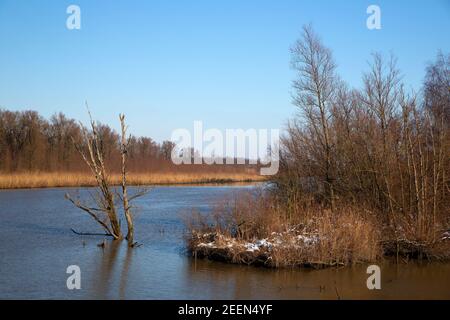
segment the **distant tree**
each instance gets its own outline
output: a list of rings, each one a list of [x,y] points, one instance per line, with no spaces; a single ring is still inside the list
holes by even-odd
[[[52,169],[68,171],[72,170],[76,168],[75,164],[79,161],[79,156],[73,143],[72,139],[79,142],[81,135],[81,131],[79,126],[74,119],[68,119],[62,112],[51,116],[47,136],[49,147],[49,161],[54,165]]]
[[[175,147],[175,143],[171,141],[163,141],[161,148],[161,153],[164,160],[170,161],[172,152]]]

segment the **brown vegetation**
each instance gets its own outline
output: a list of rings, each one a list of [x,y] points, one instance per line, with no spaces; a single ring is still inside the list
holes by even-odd
[[[346,208],[342,207],[335,211],[317,207],[304,210],[302,215],[291,218],[287,215],[284,207],[278,204],[268,195],[260,194],[256,195],[248,194],[217,207],[211,216],[204,216],[197,213],[188,220],[188,231],[187,242],[188,248],[196,257],[206,257],[227,262],[260,265],[271,267],[289,267],[302,266],[317,267],[345,265],[377,260],[382,254],[379,224],[363,210],[356,210],[350,207]]]
[[[60,113],[53,116],[48,121],[34,111],[13,112],[0,109],[0,189],[50,187],[63,187],[96,186],[96,181],[85,164],[76,147],[83,139],[84,134],[82,125]],[[167,184],[190,183],[218,183],[256,181],[262,181],[263,177],[258,175],[258,166],[246,164],[240,165],[224,165],[214,164],[190,165],[186,164],[176,165],[171,162],[171,154],[175,146],[172,141],[164,141],[160,144],[147,137],[140,137],[130,136],[128,140],[127,155],[128,184],[133,185]],[[121,135],[106,125],[95,123],[100,143],[101,152],[104,156],[105,167],[108,168],[110,183],[114,185],[121,185],[123,160],[121,150]]]
[[[62,173],[68,177],[72,174],[77,175],[81,173],[90,174],[89,169],[84,163],[73,142],[79,143],[83,138],[83,130],[82,125],[60,113],[52,116],[49,120],[45,119],[35,111],[20,111],[14,112],[0,109],[0,179],[16,176],[20,179],[30,173],[44,185],[49,174]],[[142,137],[130,136],[127,155],[127,168],[137,179],[137,174],[142,174],[140,180],[149,181],[148,172],[165,178],[155,178],[156,181],[175,180],[187,181],[187,177],[198,177],[194,180],[213,179],[215,175],[223,179],[228,175],[232,177],[240,175],[247,176],[251,175],[256,176],[257,165],[221,165],[217,164],[189,165],[185,164],[175,165],[171,160],[171,154],[175,147],[174,143],[170,141],[164,141],[160,144],[148,137]],[[122,158],[120,150],[121,146],[120,134],[108,126],[97,122],[96,125],[106,166],[111,174],[121,174]]]
[[[292,65],[298,76],[294,84],[294,103],[300,112],[289,123],[281,144],[280,165],[279,173],[273,177],[268,196],[259,197],[258,201],[267,209],[238,207],[236,211],[246,211],[257,218],[244,221],[236,220],[225,228],[221,228],[213,234],[246,241],[265,238],[271,232],[285,232],[302,225],[302,232],[309,232],[312,228],[321,241],[312,250],[292,247],[287,251],[272,250],[270,265],[295,265],[319,260],[326,265],[374,260],[382,252],[388,255],[430,258],[450,258],[450,202],[450,131],[450,56],[439,54],[437,60],[427,68],[422,94],[405,91],[395,58],[384,59],[381,54],[374,54],[369,69],[363,76],[363,88],[350,90],[337,74],[331,51],[324,46],[310,26],[304,28],[303,37],[292,47]],[[211,231],[201,226],[195,229],[188,245],[194,252],[198,251],[198,235]],[[201,247],[203,254],[208,255],[208,250],[216,248]],[[228,228],[239,233],[224,232]]]
[[[127,177],[128,185],[136,186],[155,185],[186,184],[211,184],[230,183],[251,182],[264,181],[265,177],[258,175],[257,170],[249,170],[248,172],[236,173],[231,173],[217,171],[205,172],[175,172],[138,173],[130,172]],[[0,174],[0,189],[38,188],[61,187],[89,187],[96,186],[95,178],[91,175],[85,172],[23,172],[21,173],[16,173]],[[121,174],[112,173],[109,177],[110,183],[117,186],[121,184]]]

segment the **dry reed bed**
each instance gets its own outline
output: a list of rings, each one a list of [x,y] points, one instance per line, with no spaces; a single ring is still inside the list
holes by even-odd
[[[303,220],[294,222],[275,209],[270,207],[249,209],[252,205],[259,204],[248,199],[236,204],[237,209],[231,211],[219,210],[212,217],[206,218],[197,216],[191,219],[189,227],[190,231],[186,239],[188,249],[195,257],[252,265],[261,265],[269,267],[322,267],[347,265],[375,261],[382,257],[381,235],[379,226],[374,220],[350,208],[333,213],[328,210],[316,210],[306,213]]]
[[[212,173],[156,173],[152,174],[142,173],[130,173],[128,179],[130,185],[153,185],[176,184],[195,184],[218,183],[252,182],[259,181],[263,181],[265,177],[250,173]],[[79,187],[96,186],[95,180],[90,174],[84,173],[65,173],[28,173],[0,174],[0,189],[38,188],[57,187]],[[120,174],[111,174],[110,179],[111,183],[115,185],[120,184],[121,178]]]
[[[288,214],[283,207],[277,207],[272,200],[262,197],[240,196],[242,197],[228,203],[218,205],[210,215],[193,214],[188,220],[186,241],[188,250],[193,256],[231,263],[275,267],[309,267],[318,268],[336,266],[343,266],[378,261],[384,257],[395,256],[407,259],[446,260],[450,258],[450,231],[445,231],[433,242],[420,241],[412,237],[405,236],[397,239],[391,237],[392,233],[372,214],[363,208],[348,206],[340,207],[333,212],[322,208],[303,208],[295,218]]]

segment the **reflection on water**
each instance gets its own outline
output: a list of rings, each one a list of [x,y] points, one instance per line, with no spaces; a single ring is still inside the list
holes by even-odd
[[[359,266],[348,268],[316,270],[300,270],[296,269],[274,270],[241,266],[235,266],[202,260],[192,261],[186,271],[186,285],[199,290],[207,290],[206,296],[216,299],[246,299],[250,298],[261,299],[382,299],[450,299],[450,264],[436,264],[420,265],[416,264],[400,265],[385,262],[381,264],[382,284],[382,290],[368,290],[366,286],[367,275],[366,270],[367,266]]]
[[[286,269],[276,270],[226,264],[189,258],[183,250],[183,223],[180,216],[194,207],[205,213],[214,201],[249,187],[239,186],[227,187],[223,186],[205,187],[186,186],[182,187],[159,187],[152,190],[150,194],[140,199],[138,204],[141,209],[136,218],[136,234],[143,247],[129,249],[125,243],[108,241],[104,249],[96,245],[104,240],[100,237],[78,236],[71,232],[70,228],[90,232],[99,231],[90,218],[71,206],[64,198],[65,189],[0,191],[0,298],[55,299],[295,299],[393,299],[422,299],[427,298],[450,299],[450,264],[392,264],[386,262],[380,265],[382,272],[382,290],[369,291],[366,286],[366,266],[337,269],[313,270]],[[66,267],[73,264],[81,266],[81,290],[68,290],[66,286]]]
[[[118,298],[122,299],[126,299],[127,288],[130,266],[132,262],[133,253],[135,249],[130,248],[122,243],[116,242],[109,242],[107,246],[101,249],[101,253],[97,257],[98,261],[93,264],[97,267],[94,273],[93,278],[89,281],[91,285],[89,290],[92,294],[91,298],[95,298],[108,297],[109,292],[115,289],[113,285],[114,278],[118,276]],[[120,251],[125,251],[121,256]]]

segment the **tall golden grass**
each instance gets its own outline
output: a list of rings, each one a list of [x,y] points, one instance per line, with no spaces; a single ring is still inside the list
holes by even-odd
[[[196,212],[186,218],[187,233],[186,242],[188,250],[198,257],[204,257],[227,262],[260,265],[271,267],[285,267],[306,266],[316,268],[334,266],[341,266],[372,262],[388,257],[405,260],[411,259],[450,260],[450,242],[443,233],[447,228],[443,225],[436,231],[439,236],[437,241],[429,243],[415,240],[407,224],[401,223],[402,233],[397,233],[396,238],[392,238],[392,233],[378,218],[378,213],[357,204],[345,205],[340,203],[333,211],[316,204],[300,204],[287,205],[269,194],[262,192],[260,194],[240,193],[237,198],[218,203],[212,213],[206,215]],[[261,240],[275,245],[262,247],[258,250],[249,250],[249,244],[261,243]],[[296,205],[295,214],[290,213]],[[400,225],[400,220],[396,219]]]
[[[316,207],[304,208],[302,214],[294,220],[285,214],[285,208],[277,205],[270,197],[242,195],[233,201],[219,205],[211,215],[207,216],[197,213],[187,218],[188,235],[186,239],[188,250],[200,257],[205,257],[234,263],[261,264],[270,267],[291,267],[302,266],[321,267],[347,265],[376,261],[382,256],[380,225],[373,218],[360,208],[354,207],[342,207],[335,211]],[[278,245],[253,251],[249,251],[246,245],[262,239]],[[298,242],[299,238],[313,241],[309,244]]]
[[[130,173],[128,177],[129,185],[153,185],[176,184],[194,184],[217,183],[229,183],[248,182],[263,181],[264,177],[254,173],[223,173],[217,172],[197,173],[178,173],[168,172],[166,173]],[[82,187],[95,186],[96,184],[94,177],[87,173],[78,173],[56,172],[52,173],[44,172],[25,173],[0,174],[0,189],[38,188],[61,187]],[[121,180],[120,174],[111,174],[110,177],[111,184],[116,185],[120,184]]]

